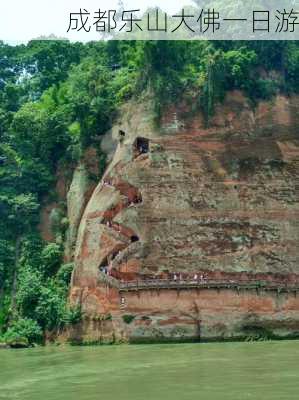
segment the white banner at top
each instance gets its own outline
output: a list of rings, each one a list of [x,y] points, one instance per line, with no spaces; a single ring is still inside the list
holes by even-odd
[[[161,0],[159,4],[156,0],[45,0],[2,0],[0,7],[0,40],[11,42],[26,42],[33,39],[67,39],[71,41],[118,40],[270,40],[297,40],[299,36],[299,0],[185,0],[179,1]]]

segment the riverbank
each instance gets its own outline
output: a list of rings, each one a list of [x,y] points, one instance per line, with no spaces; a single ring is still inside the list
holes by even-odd
[[[163,338],[165,339],[143,338],[144,339],[137,338],[130,341],[122,341],[88,342],[77,342],[73,341],[63,342],[59,341],[55,342],[48,342],[44,344],[21,345],[23,344],[10,346],[12,345],[3,342],[0,344],[0,349],[12,350],[19,349],[49,348],[64,347],[105,347],[129,345],[129,346],[142,345],[169,345],[174,344],[178,345],[193,344],[215,344],[238,343],[254,342],[293,341],[299,341],[299,335],[291,335],[287,337],[271,336],[263,336],[261,332],[260,335],[234,338],[211,338],[202,340],[193,338],[177,339]]]

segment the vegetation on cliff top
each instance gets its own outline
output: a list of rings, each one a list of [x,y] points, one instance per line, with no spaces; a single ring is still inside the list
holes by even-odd
[[[72,265],[63,263],[63,244],[67,223],[63,224],[63,215],[55,225],[56,242],[44,244],[37,228],[42,200],[49,196],[55,198],[55,179],[58,164],[63,162],[67,167],[76,164],[87,146],[98,145],[99,139],[111,126],[120,105],[132,97],[139,97],[149,87],[156,102],[157,116],[169,102],[185,100],[204,110],[207,120],[213,112],[215,102],[220,101],[227,90],[241,89],[254,101],[272,96],[280,92],[290,93],[299,91],[299,45],[292,42],[184,42],[180,41],[140,42],[104,42],[84,44],[62,41],[33,41],[28,44],[13,47],[0,42],[0,294],[0,332],[8,343],[21,338],[28,343],[42,341],[46,332],[56,332],[66,324],[77,321],[80,316],[79,310],[68,310],[66,300]]]

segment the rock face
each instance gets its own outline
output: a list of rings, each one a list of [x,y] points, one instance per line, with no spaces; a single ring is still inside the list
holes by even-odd
[[[126,119],[115,127],[114,137],[119,140],[119,145],[102,181],[98,184],[84,212],[78,233],[70,298],[71,304],[81,304],[84,317],[82,323],[68,331],[69,339],[81,341],[142,340],[231,338],[262,334],[283,336],[299,334],[299,299],[294,288],[299,287],[298,245],[299,227],[298,189],[299,159],[299,98],[276,97],[275,101],[261,103],[253,110],[240,92],[229,93],[223,105],[218,107],[209,128],[204,128],[204,117],[199,113],[192,114],[185,105],[165,113],[159,130],[151,125],[150,110],[126,111]],[[135,281],[145,282],[150,279],[165,283],[166,287],[136,289]],[[120,281],[131,282],[136,290],[125,291],[118,287]],[[178,281],[196,280],[199,284],[192,287],[179,287]],[[209,287],[208,282],[222,282],[219,287]],[[257,290],[262,280],[267,288]],[[245,287],[241,282],[255,282]]]
[[[52,242],[63,239],[57,237],[53,224],[53,219],[60,220],[66,217],[68,228],[66,231],[64,247],[65,251],[64,258],[66,263],[72,261],[77,238],[78,228],[87,203],[97,184],[100,174],[100,160],[95,148],[87,148],[84,152],[77,166],[65,163],[61,163],[58,167],[56,175],[56,185],[55,189],[51,195],[44,199],[41,210],[39,229],[42,238],[47,242]],[[58,235],[61,236],[61,231]]]

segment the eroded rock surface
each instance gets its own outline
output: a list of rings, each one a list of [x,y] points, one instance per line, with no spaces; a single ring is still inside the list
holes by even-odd
[[[253,327],[283,336],[299,334],[299,301],[293,292],[284,294],[250,291],[242,292],[226,289],[157,290],[122,293],[104,283],[102,273],[107,271],[119,280],[126,280],[155,278],[173,279],[174,275],[187,278],[201,274],[206,278],[239,279],[243,277],[299,283],[298,248],[299,221],[298,194],[299,152],[299,99],[279,97],[274,101],[260,104],[253,110],[241,93],[230,93],[223,105],[218,108],[209,128],[204,128],[204,119],[201,114],[190,115],[185,106],[168,111],[159,130],[152,127],[149,110],[126,114],[126,121],[116,126],[114,136],[120,143],[102,181],[97,186],[85,210],[81,221],[77,240],[71,294],[71,304],[81,304],[84,315],[84,321],[69,333],[74,340],[101,340],[152,338],[224,338],[241,336]],[[120,126],[125,135],[118,139]]]

